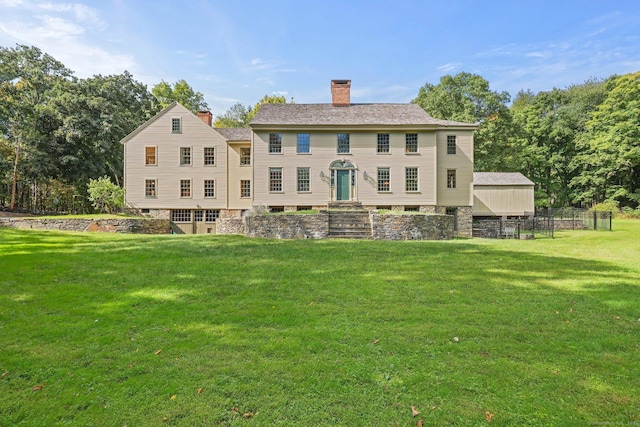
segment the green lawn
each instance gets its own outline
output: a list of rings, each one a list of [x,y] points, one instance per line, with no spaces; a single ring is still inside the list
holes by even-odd
[[[439,242],[407,242],[328,240],[281,241],[228,236],[151,236],[40,232],[0,228],[0,425],[56,425],[109,426],[172,425],[402,426],[483,425],[636,425],[640,423],[640,221],[615,220],[613,232],[567,231],[537,241],[459,240]],[[411,406],[421,413],[413,418]]]

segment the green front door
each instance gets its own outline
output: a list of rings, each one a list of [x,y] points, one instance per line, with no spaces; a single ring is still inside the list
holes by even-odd
[[[340,201],[343,200],[350,200],[350,170],[336,170],[336,200]]]

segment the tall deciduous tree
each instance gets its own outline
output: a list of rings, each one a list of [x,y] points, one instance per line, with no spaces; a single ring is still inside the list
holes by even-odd
[[[196,113],[202,110],[208,110],[208,106],[204,99],[204,95],[200,92],[194,91],[192,87],[184,80],[180,80],[172,85],[164,81],[162,81],[154,86],[151,91],[160,107],[160,109],[165,108],[173,102],[177,101],[192,112]]]
[[[510,100],[510,95],[506,92],[499,92],[490,90],[488,81],[478,75],[462,72],[454,76],[448,75],[442,77],[438,85],[426,84],[419,90],[418,95],[412,102],[418,104],[433,117],[441,119],[474,123],[478,123],[479,127],[475,134],[475,169],[482,171],[510,170],[514,168],[513,158],[514,154],[510,141],[513,131],[511,116],[507,105]]]
[[[578,140],[578,146],[584,151],[575,158],[574,163],[581,173],[573,180],[573,184],[582,190],[576,199],[584,203],[597,203],[608,200],[614,201],[623,206],[637,207],[640,203],[640,72],[609,79],[606,84],[607,94],[606,98],[591,115],[584,132]]]
[[[62,63],[35,47],[19,45],[14,48],[0,47],[0,111],[0,131],[13,148],[14,153],[10,210],[15,208],[16,196],[18,184],[18,177],[22,170],[22,159],[27,159],[31,156],[35,156],[34,147],[45,142],[49,137],[51,123],[47,121],[49,105],[52,89],[63,80],[68,79],[72,73]],[[37,168],[37,162],[31,162],[31,166]]]
[[[245,107],[239,102],[231,106],[224,114],[216,116],[214,126],[221,128],[247,128],[261,105],[266,104],[282,104],[286,103],[286,99],[284,96],[272,95],[266,95],[261,99],[252,107]]]

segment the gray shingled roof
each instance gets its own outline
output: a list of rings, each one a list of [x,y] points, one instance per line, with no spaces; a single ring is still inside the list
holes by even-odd
[[[474,185],[533,185],[535,184],[519,172],[474,172]]]
[[[250,124],[255,125],[398,125],[430,125],[476,127],[472,124],[436,119],[432,117],[416,104],[352,104],[346,107],[335,107],[331,104],[263,104],[257,112]]]
[[[217,132],[221,134],[227,141],[251,141],[251,130],[248,128],[214,128]]]

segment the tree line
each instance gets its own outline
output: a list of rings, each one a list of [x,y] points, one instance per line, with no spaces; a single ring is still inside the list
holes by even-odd
[[[479,124],[475,136],[475,167],[477,171],[519,171],[536,183],[536,205],[541,206],[589,206],[608,201],[621,207],[637,208],[640,202],[640,72],[603,79],[594,79],[565,88],[539,92],[520,91],[512,101],[509,93],[490,90],[489,83],[479,75],[464,72],[442,77],[438,84],[424,84],[413,101],[434,117]],[[59,61],[35,47],[18,45],[13,48],[0,47],[0,207],[36,211],[83,211],[88,209],[88,184],[104,177],[121,187],[123,171],[123,150],[118,141],[176,100],[194,112],[208,108],[203,96],[182,80],[172,85],[163,81],[149,89],[128,73],[79,79]],[[238,102],[215,118],[215,127],[247,127],[262,103],[286,103],[285,97],[266,95],[254,105],[246,107]]]

